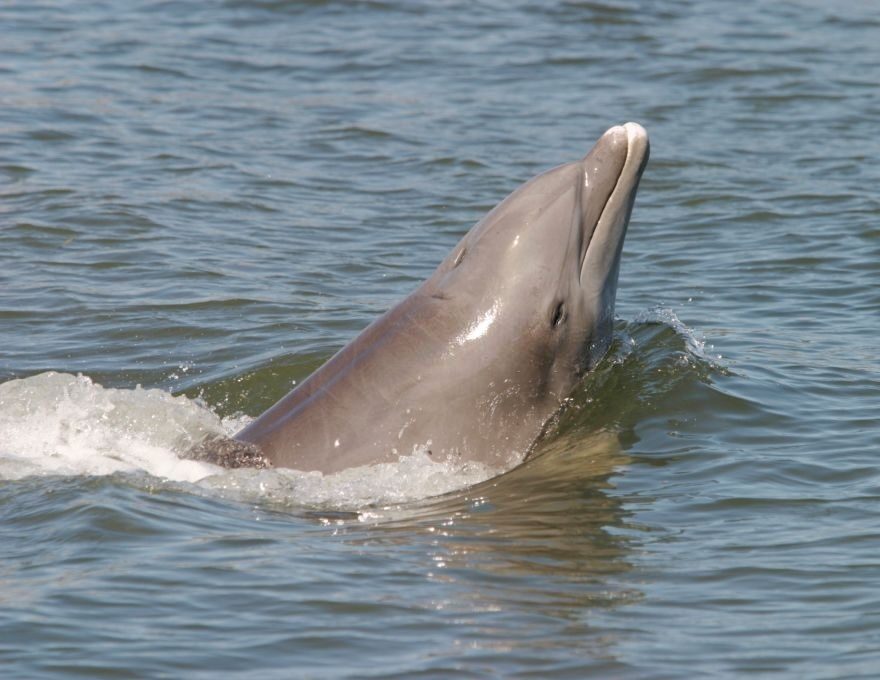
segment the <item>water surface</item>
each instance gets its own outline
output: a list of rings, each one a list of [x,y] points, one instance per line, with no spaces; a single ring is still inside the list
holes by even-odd
[[[875,677],[880,663],[878,412],[880,305],[878,17],[866,3],[650,2],[152,2],[6,2],[0,12],[0,660],[9,677],[522,677]],[[542,170],[582,156],[607,127],[629,120],[645,124],[653,143],[623,254],[613,350],[576,396],[540,457],[502,477],[485,481],[485,469],[444,467],[418,457],[327,478],[293,472],[220,471],[177,457],[181,443],[206,431],[232,431],[267,407],[426,277],[466,230],[516,186]]]

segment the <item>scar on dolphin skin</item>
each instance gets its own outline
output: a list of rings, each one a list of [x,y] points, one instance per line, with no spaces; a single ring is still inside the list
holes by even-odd
[[[229,466],[284,467],[331,473],[357,466],[396,461],[401,454],[430,448],[432,461],[480,462],[501,471],[523,460],[584,374],[595,367],[610,346],[621,252],[638,185],[649,156],[648,135],[639,124],[629,123],[608,129],[584,158],[549,170],[521,186],[472,227],[426,281],[372,324],[291,392],[229,440],[214,440],[197,447],[199,458]]]

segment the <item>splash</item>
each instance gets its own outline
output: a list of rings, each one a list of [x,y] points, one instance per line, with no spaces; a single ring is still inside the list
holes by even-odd
[[[245,501],[265,500],[299,506],[354,509],[373,504],[398,503],[439,495],[478,483],[498,473],[480,464],[434,462],[425,450],[418,448],[398,461],[350,469],[331,475],[291,470],[228,470],[206,463],[180,458],[181,454],[206,436],[230,436],[251,420],[246,415],[222,419],[202,403],[157,389],[107,389],[85,376],[51,372],[0,384],[0,479],[18,479],[29,476],[52,475],[85,476],[124,473],[146,474],[174,485],[184,484],[189,491],[216,494]]]
[[[714,347],[708,344],[704,335],[690,328],[682,322],[671,308],[657,306],[639,314],[634,318],[632,323],[661,323],[671,328],[678,336],[684,340],[688,353],[695,358],[703,361],[714,367],[719,367],[723,357],[719,354],[712,354]]]
[[[433,461],[425,447],[418,447],[409,455],[401,456],[398,461],[352,468],[330,475],[286,469],[264,470],[243,469],[224,472],[201,481],[200,486],[224,496],[236,499],[260,498],[278,504],[344,510],[356,510],[372,506],[401,504],[444,494],[474,485],[499,473],[486,466],[476,463],[457,464]]]
[[[181,481],[193,482],[212,474],[211,466],[179,458],[176,453],[209,433],[223,434],[222,421],[207,409],[184,397],[175,397],[161,390],[136,388],[128,390],[101,387],[86,376],[50,372],[0,385],[0,477],[8,479],[34,475],[104,475],[119,472],[145,471],[154,476]]]

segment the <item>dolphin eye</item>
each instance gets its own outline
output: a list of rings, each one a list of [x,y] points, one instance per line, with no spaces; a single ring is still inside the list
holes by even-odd
[[[566,318],[564,302],[559,302],[554,311],[551,323],[552,327],[557,328]]]

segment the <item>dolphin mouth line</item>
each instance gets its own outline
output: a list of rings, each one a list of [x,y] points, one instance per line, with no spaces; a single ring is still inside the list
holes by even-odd
[[[622,126],[627,136],[626,156],[614,186],[607,196],[595,224],[583,249],[580,263],[579,280],[583,282],[584,272],[590,247],[595,239],[597,233],[604,225],[603,221],[608,211],[609,203],[618,196],[619,190],[625,177],[637,180],[647,161],[647,134],[643,127],[636,123],[628,122]],[[626,221],[624,219],[621,231],[626,229]]]
[[[590,232],[583,247],[580,257],[579,276],[579,280],[583,281],[584,270],[586,263],[589,249],[599,228],[609,203],[617,188],[623,175],[623,168],[622,168],[614,187],[605,199],[602,209],[599,214],[594,227]],[[627,158],[629,154],[629,147],[627,147]],[[580,229],[583,231],[583,224]]]

